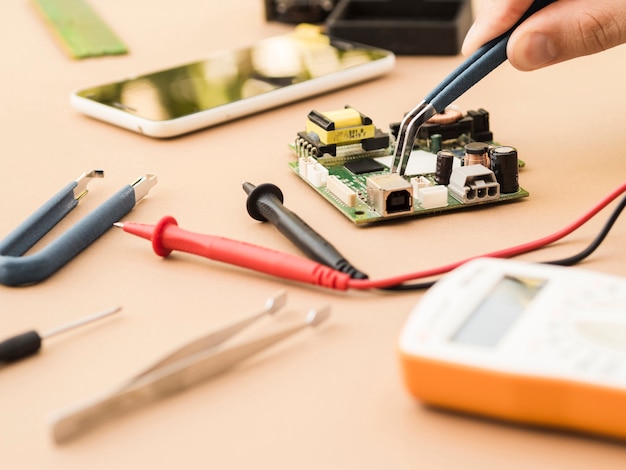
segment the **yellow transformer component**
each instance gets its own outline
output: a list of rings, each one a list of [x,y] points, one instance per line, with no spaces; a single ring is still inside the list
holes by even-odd
[[[352,107],[346,106],[344,109],[321,113],[314,110],[309,113],[306,125],[306,133],[317,135],[321,143],[328,145],[333,144],[342,145],[354,143],[374,137],[376,130],[372,120]]]

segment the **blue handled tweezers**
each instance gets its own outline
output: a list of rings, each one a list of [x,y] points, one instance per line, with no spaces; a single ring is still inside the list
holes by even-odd
[[[125,186],[92,212],[47,246],[34,254],[22,256],[69,213],[87,193],[87,184],[92,178],[105,176],[101,170],[94,170],[85,173],[76,180],[67,185],[30,216],[0,242],[0,285],[15,286],[36,283],[49,277],[103,234],[132,209],[140,199],[144,197],[156,182],[156,175],[146,175]]]
[[[395,148],[391,172],[404,175],[412,149],[420,127],[429,119],[436,114],[441,112],[468,90],[500,65],[507,59],[506,50],[509,39],[514,30],[524,21],[533,14],[556,0],[536,0],[513,27],[503,34],[484,45],[469,57],[432,90],[414,109],[405,116],[401,123]]]

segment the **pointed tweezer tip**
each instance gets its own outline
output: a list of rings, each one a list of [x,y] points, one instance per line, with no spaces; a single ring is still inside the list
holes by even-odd
[[[276,312],[285,306],[287,299],[287,294],[284,290],[279,292],[273,296],[267,299],[265,305],[265,309],[267,313],[274,313]]]
[[[321,308],[309,311],[306,318],[306,323],[310,326],[314,327],[327,320],[330,315],[330,306],[325,306]]]

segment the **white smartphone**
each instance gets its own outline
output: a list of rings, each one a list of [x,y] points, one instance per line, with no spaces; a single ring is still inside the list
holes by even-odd
[[[325,36],[317,28],[297,27],[292,33],[263,40],[251,47],[217,53],[203,60],[102,85],[79,90],[71,93],[71,103],[78,110],[87,115],[148,136],[162,138],[177,136],[248,115],[284,104],[374,78],[390,71],[394,66],[395,58],[392,52]]]

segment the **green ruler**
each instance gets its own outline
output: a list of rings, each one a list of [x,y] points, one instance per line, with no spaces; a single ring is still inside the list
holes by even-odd
[[[128,52],[127,48],[90,5],[83,0],[32,0],[50,26],[66,52],[72,57],[78,59],[99,56],[124,54]]]

